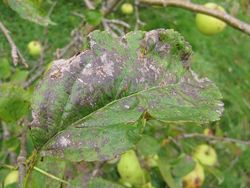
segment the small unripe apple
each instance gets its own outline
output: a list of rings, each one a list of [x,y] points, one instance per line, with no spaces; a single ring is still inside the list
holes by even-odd
[[[183,184],[183,188],[200,188],[203,183],[205,179],[205,175],[203,167],[198,163],[196,163],[196,166],[194,170],[190,172],[185,176],[182,179]]]
[[[33,41],[29,42],[27,47],[30,55],[35,56],[39,56],[41,54],[42,48],[42,47],[39,41]]]
[[[18,171],[17,170],[13,170],[15,171],[12,171],[5,177],[4,182],[4,187],[8,187],[7,186],[18,182]]]
[[[217,162],[217,155],[215,150],[210,146],[205,144],[200,144],[202,145],[197,146],[195,151],[193,157],[201,163],[201,164],[209,166],[214,166]]]
[[[199,31],[204,34],[209,35],[214,35],[223,31],[226,26],[226,23],[222,21],[221,20],[214,17],[203,14],[197,14],[196,17],[196,25]],[[206,3],[204,6],[208,8],[223,12],[225,12],[224,8],[214,3]]]
[[[213,136],[214,135],[214,131],[213,130],[209,128],[205,128],[203,131],[203,134],[207,136]]]
[[[133,6],[129,3],[125,3],[121,6],[121,10],[123,14],[127,14],[128,15],[133,13]]]
[[[122,182],[138,187],[142,186],[145,182],[144,172],[140,165],[139,161],[134,151],[132,150],[130,150],[121,155],[120,161],[118,163],[117,168],[121,178]]]

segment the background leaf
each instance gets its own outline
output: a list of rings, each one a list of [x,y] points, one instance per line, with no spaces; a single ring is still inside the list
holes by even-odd
[[[48,157],[47,157],[40,159],[36,164],[36,166],[40,169],[41,169],[47,173],[55,176],[59,178],[63,179],[65,171],[66,163],[67,162],[59,160],[55,161],[54,158]],[[46,187],[60,188],[62,184],[61,182],[45,175],[40,172],[33,170],[28,183],[28,188],[35,188],[33,187],[40,188],[48,188]]]
[[[11,9],[12,9],[18,13],[21,18],[22,16],[22,18],[30,21],[40,25],[46,26],[50,24],[53,25],[55,25],[55,23],[50,20],[50,18],[43,14],[37,5],[31,0],[8,0],[8,3]]]
[[[183,177],[193,170],[195,168],[195,164],[196,164],[194,160],[191,160],[193,159],[189,156],[184,155],[180,156],[177,160],[179,161],[177,162],[173,165],[172,166],[172,172],[175,177],[179,177],[179,178]]]
[[[8,78],[11,74],[11,67],[8,60],[5,58],[1,58],[0,61],[0,80],[3,79],[4,79]]]
[[[85,14],[86,18],[86,21],[90,24],[95,26],[100,24],[102,20],[102,16],[101,12],[100,12],[96,10],[88,10],[88,12],[87,10]]]
[[[30,97],[28,92],[21,88],[10,84],[4,84],[0,85],[0,119],[7,122],[13,122],[18,120],[24,116],[29,112],[30,100],[29,102]]]

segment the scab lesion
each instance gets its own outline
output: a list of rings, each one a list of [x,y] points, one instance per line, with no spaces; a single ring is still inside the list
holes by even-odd
[[[50,73],[50,78],[55,79],[62,77],[62,73],[61,70],[57,69],[58,70],[54,70],[54,71]]]

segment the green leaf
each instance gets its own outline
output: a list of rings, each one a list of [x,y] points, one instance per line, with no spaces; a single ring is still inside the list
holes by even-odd
[[[57,178],[63,179],[66,165],[66,163],[65,161],[57,160],[53,160],[55,159],[50,157],[46,157],[41,159],[37,162],[36,167],[37,167],[46,173],[46,175],[37,170],[33,170],[28,182],[28,188],[35,188],[33,187],[40,188],[48,188],[46,187],[60,188],[62,183],[56,179],[52,178],[54,177],[58,177]]]
[[[6,58],[2,58],[1,60],[0,58],[0,80],[3,79],[7,79],[11,74],[11,67],[8,60]]]
[[[195,168],[195,164],[196,164],[194,160],[193,161],[191,157],[185,155],[181,155],[177,160],[179,161],[176,164],[172,165],[172,172],[175,176],[176,177],[182,177],[186,175],[190,172]]]
[[[55,23],[51,21],[49,17],[43,14],[37,5],[31,0],[8,0],[8,3],[11,9],[17,12],[21,18],[25,19],[40,25],[46,26],[50,24],[53,25],[55,25]]]
[[[18,120],[28,114],[29,110],[30,103],[29,100],[29,96],[28,92],[21,88],[20,87],[9,84],[2,84],[4,85],[0,85],[0,119],[7,122],[13,122]]]
[[[150,177],[152,185],[155,188],[159,188],[166,187],[166,184],[162,177],[160,172],[158,168],[159,167],[154,167],[150,169],[149,174],[150,172]]]
[[[8,140],[3,140],[3,149],[6,149],[4,150],[15,152],[16,148],[17,149],[19,145],[19,139],[16,137],[12,137],[10,138],[6,139]]]
[[[219,185],[220,184],[224,181],[224,176],[222,172],[218,169],[213,167],[208,166],[204,166],[206,171],[207,171],[213,175],[215,176],[218,181]]]
[[[168,187],[173,188],[180,188],[180,187],[173,177],[171,173],[171,165],[169,164],[169,160],[165,158],[160,158],[158,161],[158,166],[161,174],[165,182],[167,183]]]
[[[108,32],[94,31],[89,36],[90,49],[67,60],[60,60],[54,61],[51,68],[37,87],[33,103],[33,124],[31,131],[36,148],[41,151],[42,155],[52,155],[74,161],[84,160],[88,161],[109,159],[133,147],[139,140],[145,121],[149,119],[154,119],[166,122],[195,122],[204,123],[218,120],[221,115],[223,108],[221,101],[221,95],[217,87],[209,80],[205,78],[200,79],[190,68],[188,60],[192,52],[188,43],[176,31],[160,29],[145,33],[141,31],[132,32],[121,38],[113,38]]]
[[[27,78],[29,73],[29,71],[25,70],[21,70],[17,69],[13,75],[11,77],[11,82],[16,84],[20,84],[24,82]]]
[[[102,16],[101,12],[100,12],[96,10],[88,10],[88,12],[87,10],[85,14],[86,18],[86,21],[90,24],[94,26],[96,26],[100,24],[102,20]]]
[[[142,155],[147,156],[151,155],[152,156],[156,154],[157,154],[157,153],[161,146],[160,143],[156,142],[158,141],[152,137],[147,135],[143,135],[140,141],[138,142],[137,147],[138,150]]]

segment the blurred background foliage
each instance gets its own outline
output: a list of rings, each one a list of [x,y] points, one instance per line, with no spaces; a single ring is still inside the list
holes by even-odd
[[[181,125],[175,126],[171,125],[163,126],[156,122],[149,122],[142,141],[138,144],[137,152],[141,161],[145,161],[144,156],[157,154],[167,156],[173,164],[176,156],[191,155],[196,146],[203,143],[209,143],[214,147],[218,155],[217,171],[207,173],[203,188],[212,188],[216,187],[227,188],[250,187],[250,147],[242,144],[196,138],[183,139],[175,143],[170,140],[176,136],[183,133],[187,134],[197,132],[202,134],[206,127],[211,128],[216,136],[236,138],[242,140],[250,140],[250,37],[247,35],[228,26],[222,33],[214,36],[206,36],[199,32],[195,25],[195,13],[177,8],[168,7],[140,6],[140,19],[146,24],[139,29],[146,31],[159,28],[174,29],[181,33],[191,45],[193,49],[192,66],[195,71],[215,82],[220,89],[224,97],[225,111],[220,121],[207,125]],[[47,29],[41,26],[24,19],[2,2],[0,4],[0,19],[9,30],[13,39],[26,59],[30,67],[28,70],[21,66],[14,67],[12,63],[9,44],[1,33],[0,36],[0,117],[2,121],[0,131],[0,159],[1,163],[15,164],[12,160],[19,152],[19,141],[20,127],[16,120],[30,113],[26,103],[31,97],[34,84],[26,90],[19,88],[29,77],[29,71],[38,63],[39,59],[30,56],[27,49],[27,44],[34,39],[48,44],[44,54],[45,65],[49,64],[55,57],[56,49],[61,48],[70,42],[72,30],[82,22],[82,17],[86,17],[88,22],[94,25],[99,25],[101,17],[98,11],[89,12],[82,0],[58,0],[50,18],[56,25],[49,25]],[[240,19],[250,23],[249,0],[222,0],[218,1],[210,0],[224,7],[227,11]],[[105,163],[102,167],[102,177],[118,182],[119,177],[115,164]],[[165,184],[157,168],[145,165],[154,187],[164,187]],[[108,18],[120,19],[130,24],[132,31],[135,24],[135,14],[123,16],[119,7],[110,14]],[[174,176],[179,177],[188,172],[180,172],[185,167],[191,162],[177,162],[172,172],[179,172]],[[37,1],[37,6],[42,10],[42,14],[46,14],[50,8],[53,1]],[[8,115],[1,111],[1,108],[11,108],[5,105],[6,98],[13,101],[12,109],[7,109]],[[5,169],[0,169],[0,182],[9,171]],[[208,1],[202,0],[193,0],[192,2],[203,4]],[[79,164],[74,167],[79,170],[84,165]],[[88,168],[93,169],[95,164],[87,164]],[[30,140],[28,150],[31,151],[33,147]],[[98,29],[103,29],[101,25]],[[126,1],[132,3],[134,1]]]

